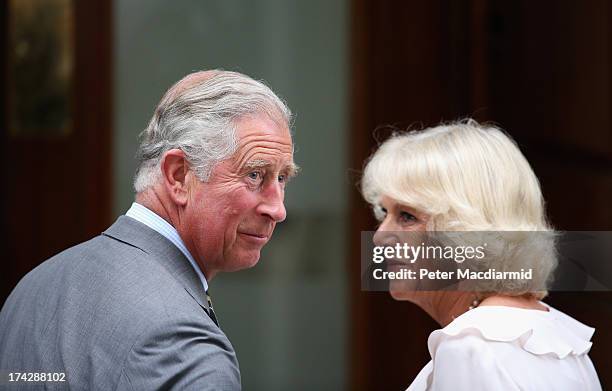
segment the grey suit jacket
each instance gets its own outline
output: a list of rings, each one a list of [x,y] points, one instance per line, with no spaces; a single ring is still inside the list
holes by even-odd
[[[233,347],[225,335],[210,318],[204,290],[190,263],[170,241],[155,231],[129,217],[122,216],[102,235],[64,251],[41,264],[22,279],[6,301],[0,314],[0,389],[33,387],[32,383],[7,383],[7,372],[65,372],[66,382],[44,383],[45,388],[52,389],[93,390],[146,390],[169,389],[194,390],[237,390],[241,388],[238,364]]]

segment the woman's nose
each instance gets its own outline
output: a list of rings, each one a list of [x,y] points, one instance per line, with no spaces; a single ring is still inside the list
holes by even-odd
[[[385,219],[381,224],[378,229],[375,233],[373,239],[375,245],[380,246],[388,246],[393,245],[398,242],[397,232],[393,231]]]

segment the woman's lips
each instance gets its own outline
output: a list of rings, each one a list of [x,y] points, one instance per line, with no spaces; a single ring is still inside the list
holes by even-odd
[[[398,261],[398,260],[389,259],[385,261],[386,267],[389,268],[393,267],[396,268],[411,268],[411,264],[407,262]]]
[[[415,267],[412,265],[408,262],[404,262],[398,261],[394,259],[387,259],[385,262],[387,270],[393,271],[397,271],[403,269],[412,269]]]

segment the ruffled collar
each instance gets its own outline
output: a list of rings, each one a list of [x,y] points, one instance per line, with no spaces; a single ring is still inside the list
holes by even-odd
[[[462,334],[476,334],[488,341],[516,343],[524,350],[536,355],[554,354],[559,360],[571,355],[583,355],[588,353],[592,345],[591,338],[595,330],[542,302],[550,311],[532,310],[501,306],[481,306],[467,312],[458,317],[445,328],[432,332],[428,340],[428,348],[433,360],[438,347],[444,339]]]

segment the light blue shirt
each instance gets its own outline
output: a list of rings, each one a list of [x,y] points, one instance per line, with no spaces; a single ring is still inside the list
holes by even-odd
[[[175,228],[165,220],[149,209],[135,202],[134,202],[126,213],[125,215],[142,223],[159,233],[173,243],[185,256],[187,258],[197,274],[203,286],[205,291],[208,291],[208,284],[206,279],[195,260],[186,247]]]

